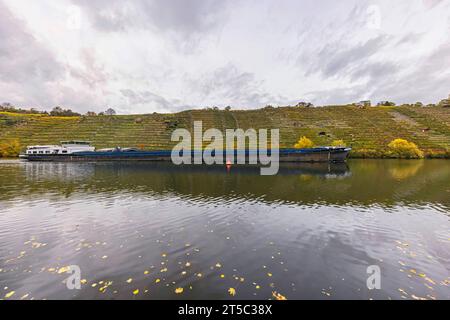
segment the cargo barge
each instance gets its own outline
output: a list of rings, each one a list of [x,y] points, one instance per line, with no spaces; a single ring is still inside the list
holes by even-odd
[[[20,154],[20,158],[29,161],[52,161],[56,162],[73,161],[171,161],[172,150],[161,150],[149,151],[132,148],[116,148],[95,150],[89,142],[81,141],[68,141],[62,142],[60,146],[54,145],[29,146],[24,154]],[[284,148],[279,149],[279,162],[344,162],[347,158],[351,148],[343,147],[316,147],[304,149]],[[256,150],[234,150],[233,159],[242,158],[247,164],[249,157],[259,155]],[[192,160],[201,151],[188,151]],[[228,161],[229,155],[224,150],[215,152],[222,152],[223,159]],[[271,150],[268,150],[268,154],[271,155]],[[216,156],[213,151],[212,156]]]

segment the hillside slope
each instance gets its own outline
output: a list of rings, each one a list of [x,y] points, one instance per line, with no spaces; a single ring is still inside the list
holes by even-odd
[[[397,107],[374,107],[360,108],[353,106],[330,106],[317,108],[295,107],[266,108],[254,110],[192,110],[171,114],[156,114],[104,116],[57,117],[35,114],[23,114],[0,112],[0,140],[19,139],[22,146],[37,144],[57,144],[61,141],[72,139],[89,140],[98,148],[120,146],[143,147],[147,149],[169,149],[175,144],[169,140],[174,128],[186,128],[192,131],[193,121],[202,120],[204,129],[217,128],[223,131],[228,128],[280,128],[280,147],[292,147],[300,136],[306,136],[314,141],[316,145],[329,145],[333,140],[341,139],[353,147],[352,156],[381,157],[388,143],[395,138],[402,138],[415,142],[428,156],[437,157],[449,156],[450,144],[450,108],[401,106]]]

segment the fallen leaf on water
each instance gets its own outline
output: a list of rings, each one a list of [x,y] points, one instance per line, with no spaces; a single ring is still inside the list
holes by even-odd
[[[266,274],[270,277],[272,277],[272,273],[268,273]]]
[[[185,266],[188,267],[191,265],[190,262],[186,262]]]
[[[408,295],[408,293],[404,290],[400,288],[398,288],[398,291],[405,295]]]
[[[108,257],[109,256],[106,255],[102,256],[102,259],[107,259]]]
[[[20,298],[22,300],[27,298],[29,295],[28,293],[24,295]]]
[[[164,253],[160,256],[164,257],[168,256]]]
[[[85,279],[81,279],[80,282],[82,284],[86,284],[87,282],[87,280]]]
[[[223,266],[219,263],[216,263],[215,267],[220,268]]]
[[[159,283],[160,281],[159,277],[158,279],[155,280],[155,283]]]
[[[180,288],[176,288],[175,291],[176,294],[180,294],[185,290],[183,288],[179,287]]]
[[[137,289],[133,291],[133,294],[136,295],[139,293],[139,289]]]
[[[9,298],[15,294],[15,291],[12,291],[8,293],[5,295],[5,298]]]
[[[225,278],[225,276],[226,275],[222,274],[221,273],[220,278]]]
[[[260,289],[260,286],[258,285],[255,286],[256,289]]]
[[[58,271],[57,273],[59,274],[68,272],[70,268],[67,266],[65,267],[61,267]]]
[[[56,271],[56,269],[52,267],[53,268],[48,268],[49,273],[50,272],[52,272]]]
[[[231,296],[235,296],[236,292],[237,291],[233,288],[229,288],[228,291],[228,292]]]
[[[202,277],[202,273],[198,273],[197,276],[198,277]]]
[[[166,268],[164,268],[159,271],[161,272],[167,272],[168,269]]]
[[[275,290],[274,292],[273,290],[272,295],[276,300],[287,300],[287,298],[279,293],[278,294]]]
[[[130,283],[134,280],[132,278],[128,278],[130,279],[126,280],[127,283]]]
[[[149,274],[149,272],[150,271],[146,270],[144,272],[145,275]]]

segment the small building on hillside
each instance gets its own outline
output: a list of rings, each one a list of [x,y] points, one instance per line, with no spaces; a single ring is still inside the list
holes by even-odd
[[[371,101],[369,100],[362,100],[364,101],[360,101],[356,103],[354,103],[355,106],[360,107],[370,107],[371,105]]]

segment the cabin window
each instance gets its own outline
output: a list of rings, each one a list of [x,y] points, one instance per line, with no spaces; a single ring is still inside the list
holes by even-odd
[[[33,151],[33,154],[36,154],[37,152],[38,151]]]
[[[67,150],[63,150],[62,153],[67,153]]]
[[[43,154],[43,151],[39,151],[39,154]]]
[[[48,154],[51,152],[49,151],[44,152],[47,154]]]

